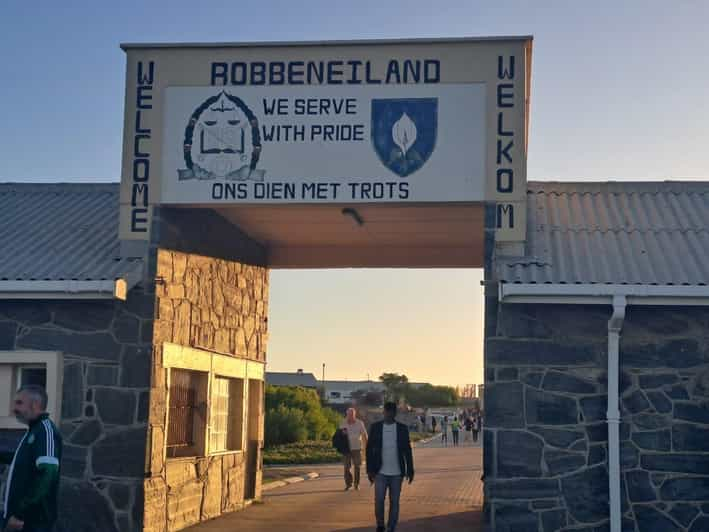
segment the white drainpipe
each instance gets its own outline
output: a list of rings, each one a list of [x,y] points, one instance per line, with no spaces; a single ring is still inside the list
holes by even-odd
[[[619,349],[620,333],[624,322],[627,301],[625,295],[613,295],[613,313],[608,323],[608,388],[607,399],[608,451],[610,514],[610,532],[621,532],[622,519],[621,514],[621,495],[620,488],[621,484],[620,469],[620,438],[619,431],[620,421],[619,398]]]
[[[622,519],[621,508],[619,379],[620,370],[619,343],[627,305],[690,305],[709,306],[709,287],[703,287],[600,285],[541,285],[509,284],[501,283],[499,290],[499,298],[501,302],[512,303],[579,304],[613,304],[613,313],[608,323],[608,387],[607,399],[609,494],[610,510],[610,532],[621,532]]]

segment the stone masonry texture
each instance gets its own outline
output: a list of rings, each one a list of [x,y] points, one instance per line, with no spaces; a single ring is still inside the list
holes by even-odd
[[[606,408],[607,378],[607,322],[611,313],[610,307],[573,305],[524,305],[500,304],[492,297],[486,297],[485,468],[486,517],[488,530],[544,532],[609,530]],[[620,379],[622,508],[624,532],[709,531],[709,325],[709,311],[696,307],[628,307],[620,345],[621,373]]]
[[[64,452],[59,496],[61,509],[58,530],[62,532],[85,532],[99,530],[107,532],[131,532],[142,529],[142,495],[147,413],[141,406],[147,399],[149,385],[154,303],[154,296],[137,287],[129,292],[127,301],[68,301],[0,300],[0,350],[27,350],[60,351],[64,356],[62,410],[59,425],[64,441]],[[4,483],[6,475],[4,470],[0,482]],[[14,449],[14,443],[5,447]]]
[[[156,252],[155,276],[156,316],[154,325],[149,406],[147,410],[149,428],[145,488],[144,530],[158,532],[178,530],[220,514],[244,508],[245,453],[239,452],[196,458],[164,460],[166,432],[167,371],[162,365],[162,345],[167,342],[265,363],[267,331],[268,271],[265,267],[159,248]],[[260,482],[257,486],[257,499],[260,495]]]

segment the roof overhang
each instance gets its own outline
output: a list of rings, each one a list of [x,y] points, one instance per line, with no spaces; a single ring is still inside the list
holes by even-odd
[[[127,279],[121,278],[114,280],[62,280],[0,281],[0,299],[115,299],[126,300],[127,292],[136,284],[137,280],[132,282]]]
[[[472,42],[505,41],[533,41],[533,35],[511,35],[507,36],[496,36],[425,38],[393,39],[330,40],[294,41],[212,42],[185,42],[179,43],[163,42],[121,43],[119,47],[125,51],[132,49],[186,48],[229,48],[252,47],[266,47],[321,46],[325,45],[332,46],[340,46],[415,44],[459,43]]]
[[[365,268],[395,267],[414,268],[439,268],[483,267],[484,261],[484,205],[480,203],[459,202],[455,203],[378,204],[274,205],[246,205],[217,207],[213,210],[267,250],[268,266],[275,269],[360,267]],[[223,238],[227,240],[231,237],[226,233]]]
[[[611,305],[615,296],[625,296],[628,305],[663,306],[709,306],[709,286],[667,285],[584,284],[539,284],[499,283],[498,293],[500,302],[505,303],[521,303]]]

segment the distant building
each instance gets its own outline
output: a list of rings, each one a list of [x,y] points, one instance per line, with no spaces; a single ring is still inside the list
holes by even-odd
[[[299,386],[307,388],[317,389],[320,385],[313,373],[305,373],[301,368],[296,372],[266,372],[266,383],[271,385],[284,386]]]
[[[385,392],[385,387],[381,382],[375,381],[331,381],[325,380],[325,400],[334,404],[346,404],[352,402],[352,393],[359,391],[368,391]]]

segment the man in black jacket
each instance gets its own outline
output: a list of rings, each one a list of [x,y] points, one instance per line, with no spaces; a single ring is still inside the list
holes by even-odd
[[[32,385],[23,385],[16,394],[14,404],[14,413],[18,421],[29,426],[15,453],[0,453],[0,463],[10,463],[4,502],[4,510],[0,524],[0,531],[4,522],[4,531],[49,532],[57,519],[57,500],[59,480],[59,470],[62,453],[62,440],[58,430],[45,411],[47,404],[47,396],[43,387]]]
[[[407,478],[409,483],[413,482],[414,474],[413,457],[408,428],[395,420],[396,412],[396,404],[388,401],[384,406],[384,420],[371,424],[366,451],[367,463],[367,472],[370,482],[375,483],[375,513],[377,525],[377,532],[394,532],[398,521],[399,511],[399,503],[403,478]],[[387,490],[389,490],[389,518],[386,530],[384,523],[384,504]]]

